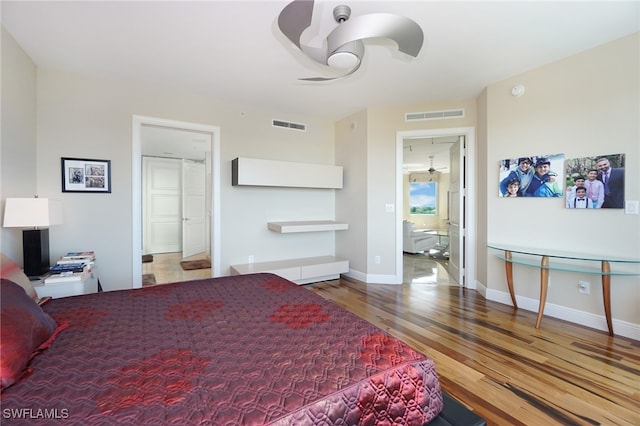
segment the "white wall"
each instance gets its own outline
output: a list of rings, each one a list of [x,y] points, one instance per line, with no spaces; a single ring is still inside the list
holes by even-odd
[[[36,142],[36,104],[37,100],[36,89],[36,66],[6,30],[2,27],[1,37],[2,65],[1,88],[2,96],[0,174],[0,221],[4,216],[4,200],[8,197],[32,197],[37,193]],[[0,251],[20,265],[23,265],[22,242],[22,230],[17,228],[0,228]]]
[[[334,190],[238,187],[231,187],[231,160],[237,156],[328,164],[334,164],[333,124],[308,117],[225,103],[203,97],[174,92],[155,87],[146,87],[41,68],[38,72],[38,189],[42,195],[62,197],[66,223],[51,232],[51,256],[55,257],[69,250],[95,250],[100,264],[100,281],[106,290],[130,288],[132,269],[131,181],[132,115],[137,115],[219,126],[221,131],[222,274],[226,274],[230,264],[246,263],[249,255],[253,255],[256,262],[287,258],[335,254],[335,238],[333,233],[318,233],[282,235],[267,230],[267,221],[333,219],[335,214]],[[111,194],[60,193],[60,157],[111,159],[113,173]],[[285,119],[308,124],[306,133],[271,127],[272,118]]]
[[[367,197],[367,120],[366,111],[361,111],[336,123],[335,128],[336,164],[344,166],[344,185],[342,190],[336,193],[336,219],[348,223],[350,229],[346,232],[336,232],[336,255],[350,260],[350,274],[355,278],[366,282],[367,262],[367,248],[368,244],[367,233],[368,228],[366,203]]]
[[[574,252],[640,258],[640,215],[626,215],[622,209],[605,209],[578,211],[564,208],[564,200],[531,198],[507,200],[498,197],[495,190],[498,186],[498,163],[500,159],[540,153],[564,153],[566,159],[617,153],[626,153],[626,200],[640,200],[640,139],[639,34],[625,38],[511,78],[488,87],[486,94],[486,116],[487,157],[485,163],[480,165],[480,181],[486,181],[488,190],[486,224],[488,241],[567,250]],[[598,275],[552,272],[546,313],[605,329],[600,279]],[[616,277],[612,278],[612,310],[616,328],[626,327],[640,337],[640,292],[639,277]],[[496,300],[508,300],[503,263],[489,251],[487,260],[486,295]],[[539,295],[539,274],[537,270],[514,267],[516,293],[536,309]],[[591,281],[591,295],[578,294],[578,280]],[[510,95],[511,87],[522,83],[526,88],[525,94],[518,98]]]

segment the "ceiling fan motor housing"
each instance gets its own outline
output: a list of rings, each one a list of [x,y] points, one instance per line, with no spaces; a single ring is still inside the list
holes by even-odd
[[[351,14],[351,9],[349,6],[345,5],[342,5],[335,7],[333,11],[333,15],[336,22],[341,23],[349,19],[349,18]]]

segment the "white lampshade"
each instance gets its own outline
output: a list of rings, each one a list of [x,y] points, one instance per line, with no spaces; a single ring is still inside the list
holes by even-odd
[[[47,227],[53,225],[62,224],[62,210],[61,201],[56,199],[38,198],[6,198],[3,227],[31,227],[35,228],[42,227]]]

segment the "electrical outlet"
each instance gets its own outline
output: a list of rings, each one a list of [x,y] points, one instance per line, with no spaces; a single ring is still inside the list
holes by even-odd
[[[248,258],[248,263],[254,263],[254,255],[249,255]]]
[[[375,256],[374,260],[375,264],[381,264],[381,257],[379,256]]]
[[[590,294],[590,282],[584,281],[579,281],[578,283],[579,293],[586,294]]]

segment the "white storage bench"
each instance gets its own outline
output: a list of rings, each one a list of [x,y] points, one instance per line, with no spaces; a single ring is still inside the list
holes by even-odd
[[[290,259],[277,261],[231,265],[231,275],[241,275],[262,272],[268,272],[273,273],[294,282],[298,284],[304,284],[327,280],[338,279],[341,273],[345,273],[349,271],[349,261],[333,256],[321,256],[308,258]]]

